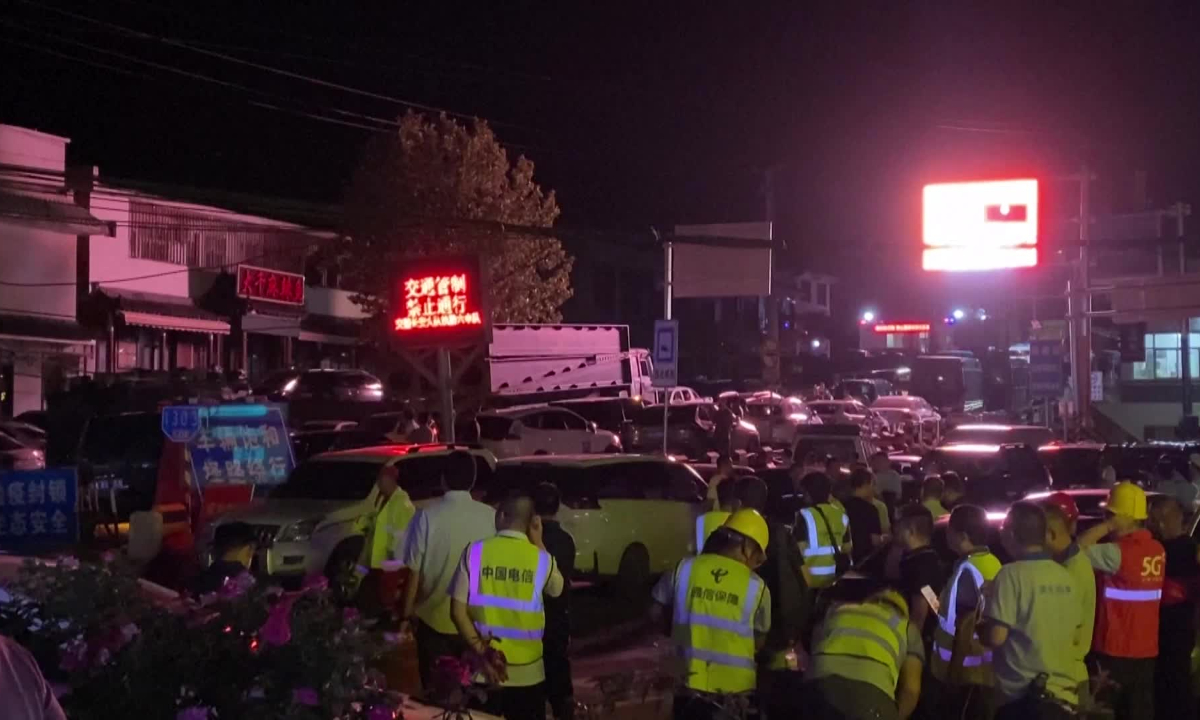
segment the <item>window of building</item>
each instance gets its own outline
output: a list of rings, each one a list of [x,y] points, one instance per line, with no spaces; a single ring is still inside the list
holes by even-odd
[[[823,307],[829,307],[829,283],[816,283],[817,296],[816,305]]]
[[[810,303],[813,301],[812,282],[806,279],[799,282],[799,301],[805,303]]]
[[[1181,378],[1181,333],[1154,333],[1145,335],[1145,362],[1130,363],[1132,380],[1157,380]],[[1193,378],[1200,377],[1200,333],[1189,333],[1189,376]]]

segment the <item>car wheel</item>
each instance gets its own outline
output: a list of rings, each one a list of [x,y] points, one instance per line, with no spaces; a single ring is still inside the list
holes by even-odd
[[[353,600],[357,592],[361,579],[356,570],[365,540],[363,537],[348,538],[337,545],[327,561],[324,573],[327,579],[335,601],[341,604],[348,604]]]
[[[621,448],[620,448],[613,444],[610,444],[602,451],[606,454],[618,454],[622,452]]]
[[[631,601],[635,601],[644,597],[646,589],[650,581],[650,561],[647,549],[642,544],[633,544],[626,548],[619,563],[616,585],[617,591],[621,598]]]

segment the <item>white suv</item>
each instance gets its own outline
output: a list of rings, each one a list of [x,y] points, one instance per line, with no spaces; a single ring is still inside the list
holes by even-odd
[[[476,417],[480,427],[480,444],[500,458],[539,454],[587,454],[620,452],[622,446],[618,434],[601,429],[572,410],[546,405],[537,405],[504,409],[480,414]]]

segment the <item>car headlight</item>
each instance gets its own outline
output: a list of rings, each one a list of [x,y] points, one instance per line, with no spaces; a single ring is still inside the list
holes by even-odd
[[[302,542],[310,540],[317,527],[321,523],[321,518],[313,518],[287,525],[282,528],[276,538],[277,542]]]

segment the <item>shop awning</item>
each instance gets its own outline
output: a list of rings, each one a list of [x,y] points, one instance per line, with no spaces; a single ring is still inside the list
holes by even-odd
[[[0,341],[60,346],[78,346],[91,345],[95,342],[85,328],[70,320],[11,314],[2,314],[0,318]]]
[[[120,311],[126,324],[137,326],[180,331],[223,334],[230,334],[230,324],[224,321],[197,317],[188,317],[131,311]]]
[[[302,307],[299,312],[277,313],[250,312],[242,317],[242,327],[245,332],[282,337],[299,338],[301,331]]]
[[[16,194],[9,192],[0,192],[0,223],[53,231],[71,235],[92,235],[115,237],[115,223],[103,221],[91,215],[86,208],[45,196]]]
[[[362,321],[310,313],[303,318],[299,337],[300,341],[337,345],[356,345],[360,343],[362,338]]]
[[[318,343],[322,344],[345,345],[355,345],[359,343],[359,339],[355,337],[350,337],[338,335],[301,330],[298,339],[301,341]]]

